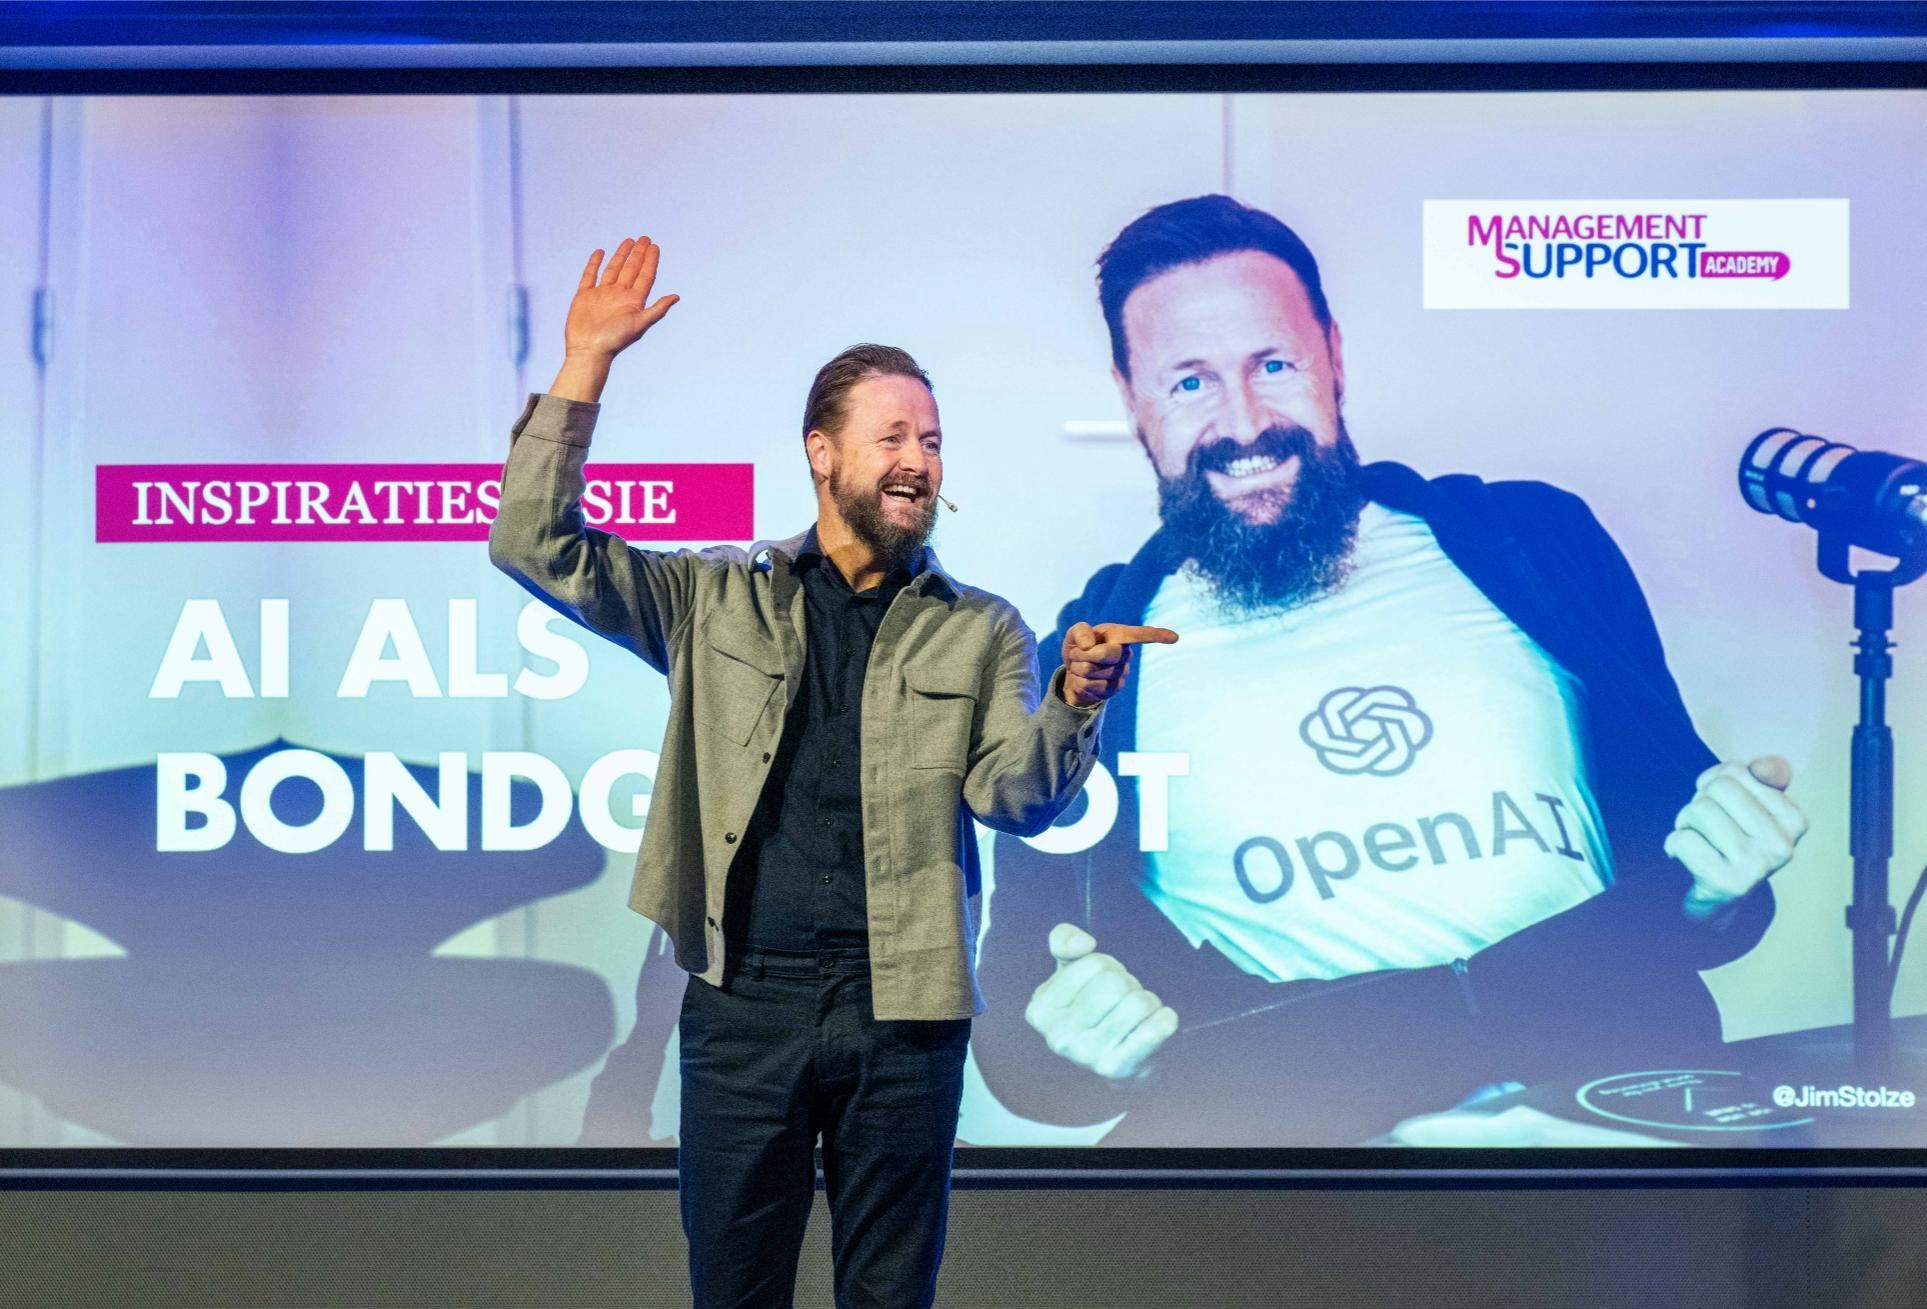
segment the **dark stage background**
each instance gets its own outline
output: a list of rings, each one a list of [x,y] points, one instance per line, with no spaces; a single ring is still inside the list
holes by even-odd
[[[1644,1309],[1916,1309],[1926,1286],[1927,1195],[1915,1188],[1806,1186],[1697,1189],[1618,1186],[1595,1189],[957,1189],[937,1303],[952,1309],[1269,1309],[1293,1304],[1328,1309]],[[51,1309],[134,1304],[160,1309],[218,1306],[451,1306],[644,1307],[688,1304],[674,1191],[392,1191],[364,1192],[21,1192],[0,1194],[0,1304]],[[798,1276],[798,1309],[829,1307],[827,1217],[820,1196]]]

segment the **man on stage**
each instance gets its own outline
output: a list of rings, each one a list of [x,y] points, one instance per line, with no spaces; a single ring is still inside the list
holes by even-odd
[[[680,1197],[696,1308],[788,1305],[814,1186],[813,1147],[821,1136],[839,1307],[931,1305],[942,1248],[966,1041],[983,1004],[973,969],[980,882],[971,818],[1009,834],[1041,832],[1072,799],[1094,763],[1101,706],[1123,685],[1132,642],[1176,638],[1155,629],[1070,626],[1041,698],[1034,636],[1009,602],[950,577],[927,546],[942,480],[943,439],[928,378],[904,351],[857,345],[822,367],[809,393],[801,430],[819,504],[815,526],[790,540],[671,553],[640,550],[583,522],[584,462],[611,361],[670,311],[675,295],[649,302],[660,251],[646,238],[622,241],[597,280],[603,250],[592,253],[566,318],[566,360],[549,394],[532,396],[514,426],[489,557],[532,593],[670,676],[670,713],[629,904],[662,927],[689,978],[681,1011]]]
[[[1183,647],[1150,650],[1134,683],[1110,710],[1101,758],[1118,782],[1117,816],[1093,847],[1057,856],[999,837],[983,977],[992,1002],[974,1049],[989,1086],[1008,1108],[1039,1121],[1090,1125],[1123,1115],[1106,1143],[1221,1145],[1360,1144],[1412,1116],[1502,1085],[1666,1066],[1641,1060],[1700,1056],[1720,1043],[1720,1021],[1699,973],[1750,950],[1773,915],[1767,877],[1789,860],[1807,821],[1785,793],[1791,769],[1778,757],[1720,763],[1691,726],[1634,574],[1581,500],[1542,483],[1422,476],[1394,462],[1361,466],[1343,421],[1343,342],[1311,253],[1285,223],[1221,195],[1161,205],[1128,225],[1099,258],[1099,295],[1111,336],[1114,380],[1159,484],[1161,526],[1131,561],[1102,568],[1063,615],[1185,630]]]

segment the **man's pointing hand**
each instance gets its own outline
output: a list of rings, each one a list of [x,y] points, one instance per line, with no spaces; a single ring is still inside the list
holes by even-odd
[[[1083,708],[1101,704],[1121,690],[1129,670],[1131,646],[1146,643],[1170,644],[1178,641],[1178,634],[1165,628],[1108,623],[1094,626],[1079,621],[1067,631],[1062,652],[1064,668],[1063,697],[1071,706]]]

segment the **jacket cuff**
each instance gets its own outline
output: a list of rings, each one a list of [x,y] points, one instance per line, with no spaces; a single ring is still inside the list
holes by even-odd
[[[1774,916],[1775,900],[1769,884],[1762,881],[1737,901],[1733,915],[1722,926],[1714,927],[1704,924],[1688,924],[1692,937],[1696,968],[1709,969],[1734,961],[1752,949],[1764,935]]]
[[[1063,698],[1062,685],[1067,670],[1060,665],[1049,682],[1040,713],[1053,730],[1067,737],[1075,736],[1079,749],[1088,753],[1096,753],[1100,718],[1107,702],[1081,708],[1072,706]]]
[[[599,402],[577,401],[546,393],[531,393],[520,416],[510,431],[512,439],[530,436],[557,443],[584,448],[588,447],[600,407]]]

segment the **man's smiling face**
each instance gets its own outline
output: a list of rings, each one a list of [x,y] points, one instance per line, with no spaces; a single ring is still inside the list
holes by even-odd
[[[1194,563],[1229,609],[1252,612],[1294,605],[1332,590],[1347,576],[1362,498],[1358,459],[1342,420],[1343,365],[1339,330],[1322,326],[1297,273],[1281,259],[1261,251],[1237,251],[1159,272],[1129,292],[1121,311],[1130,375],[1112,370],[1140,441],[1158,474],[1160,511],[1166,542]]]
[[[1335,323],[1328,334],[1319,322],[1301,280],[1283,260],[1263,252],[1241,251],[1167,270],[1132,289],[1122,309],[1131,375],[1113,374],[1143,445],[1162,481],[1183,479],[1193,460],[1213,494],[1230,511],[1252,524],[1275,522],[1287,511],[1303,460],[1297,445],[1329,450],[1340,442],[1339,401],[1343,386],[1342,343]]]
[[[837,509],[855,534],[889,565],[902,563],[929,538],[935,524],[935,496],[942,486],[942,438],[935,401],[928,387],[915,378],[891,374],[868,376],[851,387],[847,400],[847,417],[830,445],[829,491]]]

